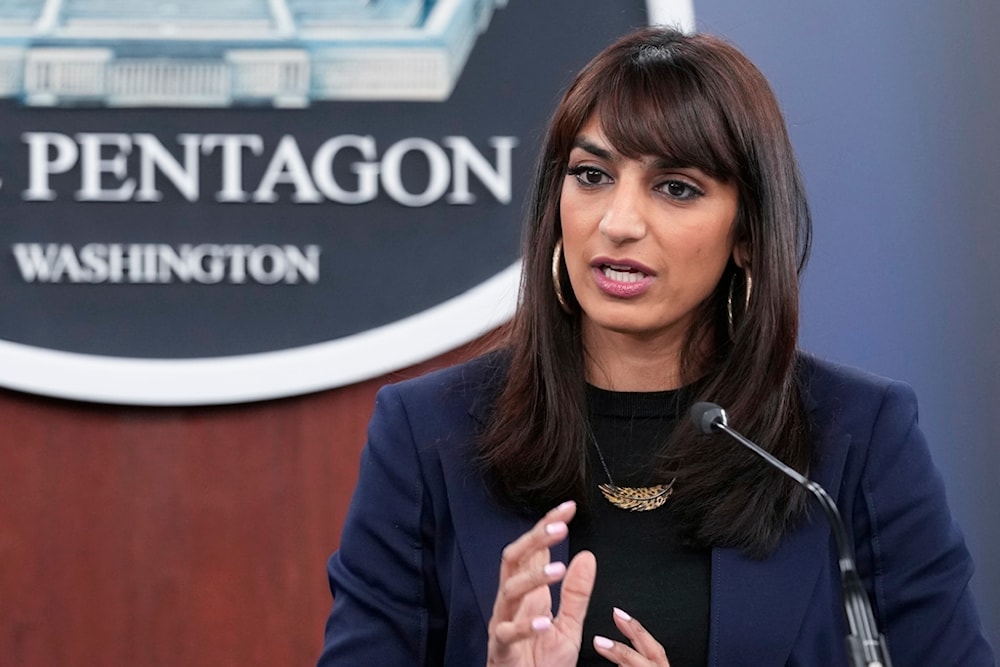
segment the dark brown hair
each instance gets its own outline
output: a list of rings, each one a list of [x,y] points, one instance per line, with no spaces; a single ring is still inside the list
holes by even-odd
[[[588,477],[586,386],[579,310],[563,265],[561,284],[574,313],[564,313],[554,297],[551,273],[552,252],[560,235],[559,201],[572,145],[585,121],[597,114],[610,145],[626,157],[662,156],[738,186],[738,211],[733,237],[749,251],[744,267],[752,277],[752,293],[746,309],[744,271],[730,261],[713,294],[704,302],[683,350],[682,372],[695,397],[725,406],[733,424],[792,466],[805,472],[810,458],[809,440],[795,370],[798,323],[798,278],[809,250],[810,220],[803,188],[780,108],[762,73],[740,52],[719,38],[646,27],[629,34],[599,53],[576,77],[554,112],[539,162],[525,230],[521,302],[506,340],[510,359],[490,421],[480,441],[481,460],[502,500],[518,508],[539,512],[570,497],[582,501]],[[657,463],[666,478],[678,477],[670,511],[690,540],[700,545],[737,547],[758,558],[770,552],[804,507],[804,492],[732,443],[700,435],[682,418]],[[729,330],[727,304],[732,290],[734,326]]]

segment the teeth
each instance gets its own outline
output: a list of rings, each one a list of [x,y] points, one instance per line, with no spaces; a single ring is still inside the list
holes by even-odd
[[[642,280],[646,275],[637,271],[621,270],[608,266],[604,266],[602,269],[604,275],[611,280],[618,282],[633,283]]]

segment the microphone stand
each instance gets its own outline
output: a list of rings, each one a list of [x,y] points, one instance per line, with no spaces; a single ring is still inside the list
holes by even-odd
[[[843,521],[835,503],[822,486],[810,480],[729,426],[726,412],[714,403],[696,403],[690,410],[690,417],[703,433],[711,434],[717,431],[723,432],[739,442],[806,489],[818,500],[832,527],[837,549],[844,605],[849,631],[845,641],[851,667],[893,667],[885,639],[878,631],[868,597],[859,577]]]

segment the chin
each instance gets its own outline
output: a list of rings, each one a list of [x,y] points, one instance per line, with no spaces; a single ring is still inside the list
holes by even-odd
[[[663,331],[664,327],[658,325],[647,321],[639,320],[635,318],[617,317],[606,317],[604,318],[590,318],[593,324],[595,329],[607,331],[622,335],[643,336],[653,335]]]
[[[608,308],[606,304],[601,304],[605,307],[582,310],[595,330],[610,332],[614,334],[632,336],[638,338],[652,338],[660,336],[671,337],[674,332],[684,328],[680,320],[665,317],[653,318],[649,307],[638,304],[614,304],[618,307]]]

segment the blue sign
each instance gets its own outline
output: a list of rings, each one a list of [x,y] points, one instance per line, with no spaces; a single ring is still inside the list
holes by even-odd
[[[561,89],[584,62],[611,40],[655,14],[662,20],[671,10],[646,11],[644,3],[513,2],[501,0],[328,0],[244,0],[218,5],[197,0],[137,4],[127,0],[77,0],[71,3],[27,2],[0,11],[0,385],[41,394],[112,403],[163,405],[226,403],[293,395],[347,384],[416,363],[474,339],[510,318],[517,299],[522,204],[544,125]],[[574,48],[546,36],[571,28]]]

